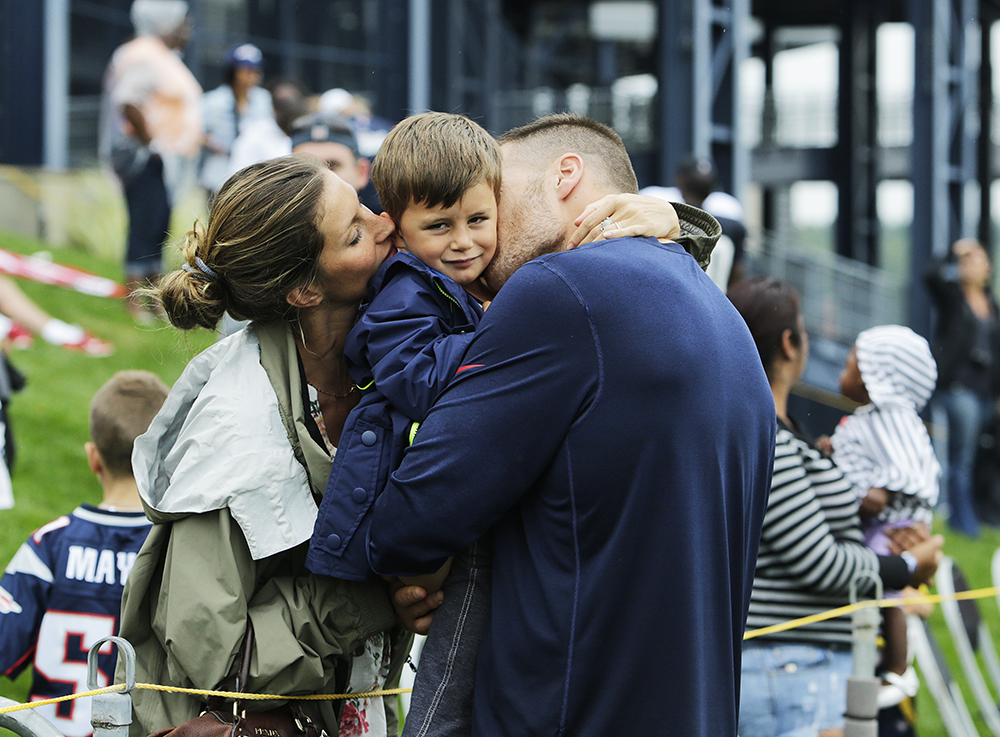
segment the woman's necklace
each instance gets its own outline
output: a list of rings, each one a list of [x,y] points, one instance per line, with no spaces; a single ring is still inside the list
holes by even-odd
[[[350,387],[347,392],[340,394],[331,393],[323,390],[311,384],[308,384],[319,393],[331,397],[338,399],[342,399],[347,397],[357,390],[357,384],[352,381]]]

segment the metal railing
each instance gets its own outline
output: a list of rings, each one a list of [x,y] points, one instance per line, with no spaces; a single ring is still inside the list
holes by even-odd
[[[906,324],[907,288],[899,277],[884,269],[873,267],[829,252],[807,251],[772,238],[764,238],[760,251],[750,256],[750,269],[753,274],[772,276],[792,284],[802,295],[802,312],[808,332],[850,345],[862,330],[881,324]]]

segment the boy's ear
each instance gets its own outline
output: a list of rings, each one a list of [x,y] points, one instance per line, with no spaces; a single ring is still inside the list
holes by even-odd
[[[557,160],[556,183],[556,191],[559,199],[564,200],[570,196],[582,178],[584,170],[583,158],[579,155],[574,153],[566,153]]]
[[[84,446],[87,459],[90,470],[96,475],[100,475],[104,469],[101,457],[96,445],[92,441],[87,441]]]
[[[287,293],[286,300],[291,306],[300,309],[318,306],[322,301],[322,296],[312,283],[307,285],[296,287]]]

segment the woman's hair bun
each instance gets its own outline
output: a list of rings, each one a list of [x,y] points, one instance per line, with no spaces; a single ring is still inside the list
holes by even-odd
[[[226,294],[219,274],[199,254],[208,254],[205,230],[197,221],[194,227],[187,235],[181,249],[184,261],[181,269],[165,275],[154,292],[170,321],[175,327],[186,330],[198,327],[214,329],[226,311]]]

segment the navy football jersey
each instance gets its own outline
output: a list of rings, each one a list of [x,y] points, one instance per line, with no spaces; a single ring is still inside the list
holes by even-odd
[[[87,690],[87,656],[90,646],[100,639],[117,634],[123,585],[151,525],[142,512],[114,512],[85,504],[35,531],[12,558],[0,582],[0,672],[13,679],[30,663],[35,667],[30,700],[47,699]],[[68,737],[86,737],[93,732],[90,723],[91,699],[85,697],[35,709]],[[116,657],[114,645],[107,643],[100,649],[98,687],[112,685]]]

